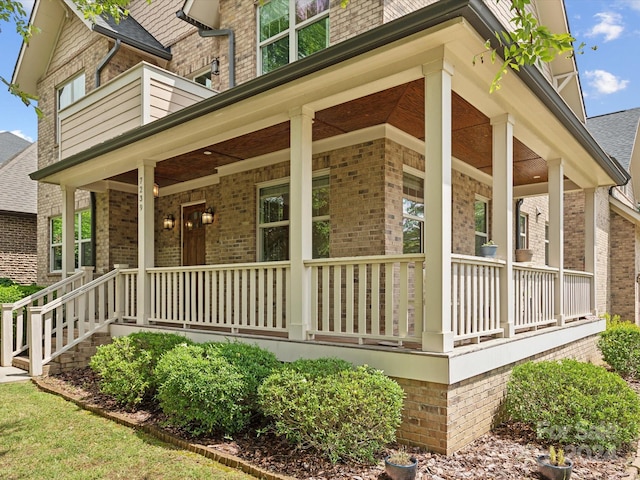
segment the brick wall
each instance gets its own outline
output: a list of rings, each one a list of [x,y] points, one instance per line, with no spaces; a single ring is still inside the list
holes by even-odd
[[[568,192],[564,194],[564,260],[565,268],[576,270],[584,270],[585,240],[585,228],[584,217],[585,197],[582,191]]]
[[[636,277],[637,273],[636,264],[636,229],[635,225],[612,211],[611,216],[611,274],[610,278],[611,300],[611,313],[619,315],[625,320],[629,319],[635,322],[636,316]]]
[[[456,254],[471,255],[475,255],[475,228],[474,205],[477,195],[490,199],[492,195],[490,187],[466,175],[454,170],[452,173],[452,252]],[[491,201],[489,201],[489,208],[488,217],[491,224]],[[491,239],[491,229],[489,224],[489,236]]]
[[[490,430],[500,418],[507,383],[514,366],[529,360],[550,360],[568,358],[595,363],[601,362],[596,347],[597,336],[592,336],[570,344],[491,371],[449,386],[441,384],[399,378],[395,378],[405,391],[406,396],[403,414],[403,421],[398,433],[398,440],[402,443],[422,446],[440,453],[450,454],[460,449]]]
[[[36,282],[37,276],[37,244],[36,229],[37,225],[36,214],[26,214],[3,212],[0,216],[0,251],[0,278],[9,278],[18,283],[27,285]]]
[[[528,244],[527,248],[534,251],[532,262],[539,265],[545,265],[545,228],[549,217],[548,212],[549,208],[547,195],[535,197],[525,198],[521,207],[521,212],[527,216],[528,239]],[[518,232],[516,223],[514,223],[514,235]],[[514,237],[514,248],[516,248],[516,240]]]

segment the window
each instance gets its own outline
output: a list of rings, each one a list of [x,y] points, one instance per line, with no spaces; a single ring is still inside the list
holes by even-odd
[[[421,253],[423,249],[424,221],[424,183],[422,179],[404,172],[403,182],[403,253],[407,254],[414,253]]]
[[[208,88],[212,88],[212,72],[210,67],[207,67],[207,69],[197,74],[193,77],[193,81],[204,86]]]
[[[474,205],[475,229],[475,255],[480,257],[481,246],[489,241],[488,233],[488,204],[487,200],[480,198],[476,198]]]
[[[520,213],[518,221],[518,249],[528,249],[528,215]]]
[[[92,265],[91,218],[90,210],[84,210],[76,213],[74,220],[75,267]],[[62,216],[51,217],[50,257],[50,267],[52,272],[57,272],[62,271],[62,228]]]
[[[260,188],[258,196],[259,206],[259,220],[258,231],[260,246],[260,261],[280,261],[289,259],[289,210],[290,200],[288,183]],[[330,221],[329,212],[329,176],[319,176],[313,179],[312,194],[312,258],[325,258],[329,256]]]
[[[549,247],[550,249],[549,236],[549,226],[548,221],[545,225],[545,239],[544,243],[545,247],[545,264],[549,266],[549,257],[550,253]]]
[[[259,71],[264,74],[298,59],[303,58],[329,46],[329,0],[271,0],[258,8],[258,39],[259,45],[258,54]]]
[[[58,112],[74,103],[85,95],[85,74],[82,73],[58,87],[57,92],[57,112]],[[57,115],[57,127],[56,131],[57,141],[60,142],[60,124],[59,115]]]

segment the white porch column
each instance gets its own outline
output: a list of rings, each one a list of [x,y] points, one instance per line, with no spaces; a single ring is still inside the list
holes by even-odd
[[[501,269],[500,280],[500,323],[505,337],[512,337],[514,333],[514,319],[515,313],[513,273],[513,260],[514,216],[513,207],[514,203],[513,194],[513,132],[514,120],[508,113],[491,119],[492,131],[492,176],[493,180],[492,189],[493,202],[492,219],[492,238],[497,245],[497,256],[505,261],[505,266]]]
[[[138,164],[138,262],[137,291],[137,324],[147,324],[150,313],[150,283],[145,269],[154,267],[154,198],[153,191],[155,162],[143,161]]]
[[[585,271],[593,274],[590,291],[590,309],[593,315],[597,315],[596,298],[596,258],[597,253],[596,246],[596,192],[595,188],[584,189],[585,201]]]
[[[304,266],[304,261],[312,258],[312,129],[314,112],[306,107],[301,107],[290,110],[290,226],[289,230],[290,240],[291,282],[290,288],[291,296],[291,318],[287,319],[290,339],[305,340],[307,336],[307,331],[310,327],[311,307],[311,275],[310,268]]]
[[[555,285],[554,297],[555,311],[555,316],[559,326],[564,325],[564,239],[563,224],[564,182],[563,163],[562,158],[547,160],[548,170],[549,202],[549,266],[559,268],[558,278]]]
[[[62,278],[65,278],[73,274],[75,270],[75,188],[61,184],[62,198]]]
[[[451,305],[451,203],[452,199],[451,184],[451,103],[453,66],[445,60],[445,49],[439,49],[434,60],[423,65],[425,80],[425,183],[424,193],[426,233],[423,240],[426,266],[424,331],[422,337],[422,347],[423,351],[445,352],[453,350],[453,339]]]

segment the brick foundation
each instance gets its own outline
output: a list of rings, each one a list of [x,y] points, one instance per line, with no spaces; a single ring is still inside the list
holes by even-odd
[[[548,351],[522,361],[495,369],[451,385],[399,378],[395,378],[405,391],[406,395],[402,424],[398,432],[398,440],[403,443],[425,447],[432,451],[445,454],[450,454],[460,449],[487,432],[500,421],[502,406],[510,374],[514,366],[529,360],[548,360],[570,358],[595,363],[600,362],[600,355],[596,348],[597,336],[591,336],[556,349]]]

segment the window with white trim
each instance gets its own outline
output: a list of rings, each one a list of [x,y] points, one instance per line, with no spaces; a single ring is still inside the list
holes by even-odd
[[[549,225],[548,221],[545,225],[545,238],[544,242],[545,254],[545,265],[549,265],[550,248],[549,235]]]
[[[521,213],[520,212],[518,222],[518,234],[519,240],[518,244],[520,249],[528,249],[528,215]]]
[[[60,142],[60,125],[59,112],[63,109],[69,106],[81,98],[85,96],[85,74],[81,73],[58,87],[56,94],[56,117],[57,121],[56,130],[56,140]]]
[[[488,228],[488,201],[485,199],[480,197],[476,197],[474,204],[475,232],[475,256],[481,256],[481,247],[489,241]]]
[[[92,259],[91,214],[90,210],[84,210],[75,213],[74,220],[75,268],[82,266],[87,266],[92,264]],[[58,272],[62,271],[62,235],[63,225],[61,216],[57,216],[50,219],[50,268],[52,272]]]
[[[289,183],[283,183],[275,185],[261,187],[258,191],[258,223],[259,257],[260,261],[280,261],[289,259],[289,244],[290,206]],[[329,209],[329,179],[327,175],[314,177],[312,187],[312,258],[324,258],[329,257],[330,224]]]
[[[291,62],[308,56],[329,46],[329,0],[271,0],[258,7],[258,70],[262,75]]]
[[[207,67],[193,75],[192,80],[195,82],[208,88],[212,88],[212,71],[211,67]]]
[[[423,253],[424,221],[424,183],[423,179],[405,172],[403,175],[403,221],[402,225],[403,233],[403,253],[407,254],[414,253]]]

